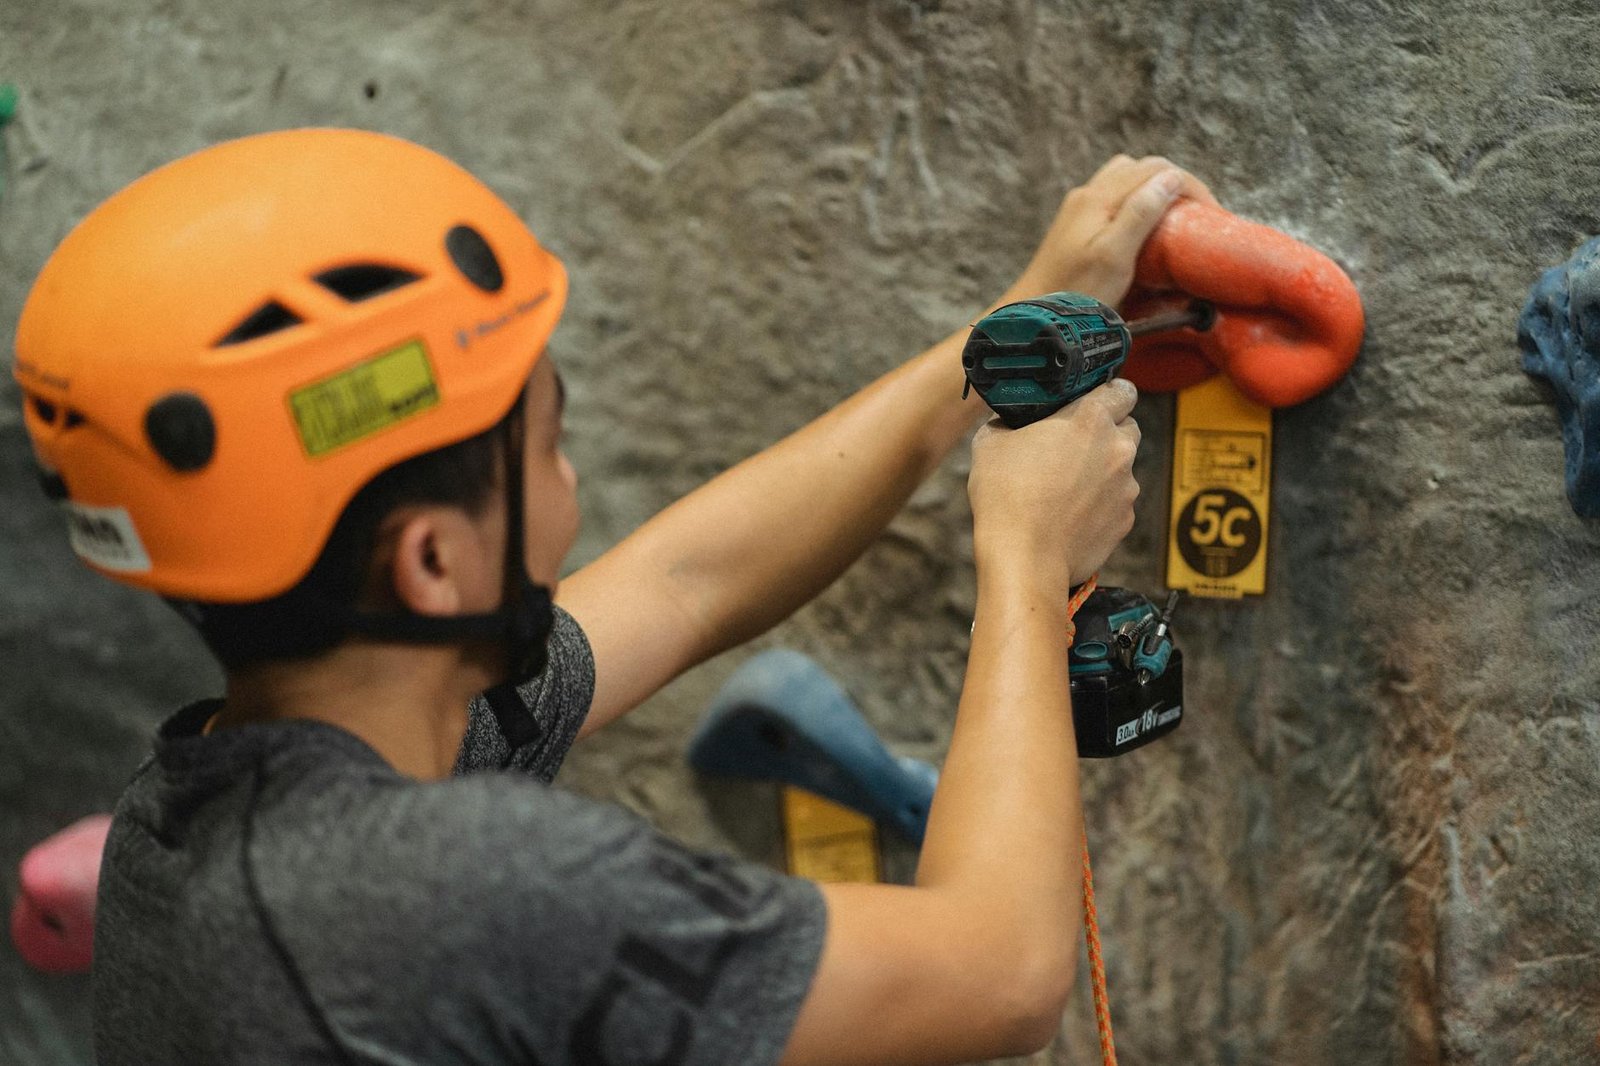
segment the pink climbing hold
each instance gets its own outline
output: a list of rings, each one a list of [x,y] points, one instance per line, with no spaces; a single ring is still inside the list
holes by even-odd
[[[84,818],[33,847],[24,857],[19,868],[20,891],[11,916],[11,938],[26,962],[40,970],[58,973],[86,973],[91,966],[96,895],[101,858],[112,816],[99,814]]]

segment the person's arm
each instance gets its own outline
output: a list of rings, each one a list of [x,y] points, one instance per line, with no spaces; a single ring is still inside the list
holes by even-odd
[[[964,331],[953,334],[795,433],[709,482],[659,514],[599,559],[563,581],[557,600],[581,622],[595,652],[596,695],[581,735],[591,733],[632,708],[686,669],[763,632],[818,594],[864,552],[923,480],[970,430],[984,408],[975,395],[962,400],[958,368]],[[1115,158],[1085,185],[1069,193],[1039,250],[1001,303],[1071,287],[1114,303],[1125,293],[1142,242],[1177,194],[1210,198],[1202,184],[1164,160]]]
[[[1017,431],[986,426],[975,443],[971,482],[979,581],[976,624],[954,734],[939,781],[914,886],[823,885],[830,916],[822,958],[787,1048],[785,1063],[943,1063],[1029,1053],[1053,1037],[1072,981],[1081,919],[1078,775],[1064,639],[1070,586],[1090,575],[1131,527],[1136,486],[1130,473],[1140,431],[1129,416],[1136,394],[1127,382],[1113,382],[1047,420]]]

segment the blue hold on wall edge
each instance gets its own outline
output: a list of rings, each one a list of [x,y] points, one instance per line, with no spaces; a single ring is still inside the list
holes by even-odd
[[[1600,236],[1582,243],[1566,263],[1546,271],[1534,285],[1519,320],[1518,342],[1524,371],[1547,382],[1553,389],[1564,440],[1566,491],[1575,513],[1584,518],[1600,517]]]
[[[799,652],[777,649],[756,655],[740,667],[717,694],[691,740],[688,755],[691,766],[704,773],[783,782],[812,791],[889,826],[913,844],[921,844],[938,776],[936,768],[919,760],[890,753],[837,682],[819,664]]]

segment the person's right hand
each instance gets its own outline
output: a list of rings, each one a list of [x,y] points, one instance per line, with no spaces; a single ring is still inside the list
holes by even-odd
[[[1014,571],[1066,596],[1069,589],[1091,576],[1132,528],[1138,486],[1132,475],[1132,464],[1142,434],[1131,416],[1138,392],[1127,380],[1115,379],[1044,419],[1013,431],[994,419],[979,429],[973,441],[973,458],[968,489],[974,517],[975,555],[980,575]]]

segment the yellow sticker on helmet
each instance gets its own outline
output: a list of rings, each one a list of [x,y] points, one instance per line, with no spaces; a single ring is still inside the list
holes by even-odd
[[[356,366],[291,392],[288,403],[305,449],[313,458],[347,445],[415,415],[439,403],[439,392],[423,342],[418,339],[376,356]]]

